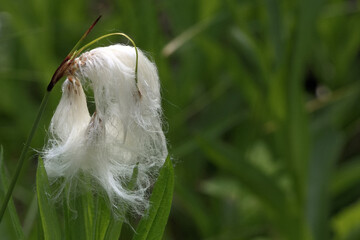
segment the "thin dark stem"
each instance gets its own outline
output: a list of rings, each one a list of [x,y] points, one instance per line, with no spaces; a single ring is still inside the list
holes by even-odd
[[[46,90],[50,92],[55,85],[64,75],[66,71],[80,52],[76,51],[76,50],[80,45],[93,28],[97,23],[101,17],[102,16],[99,16],[90,27],[84,34],[76,44],[70,52],[56,70]]]
[[[41,117],[43,113],[49,97],[50,93],[51,92],[46,92],[44,97],[41,103],[40,108],[33,125],[30,133],[22,150],[16,169],[12,179],[11,180],[10,185],[8,189],[1,207],[0,212],[0,222],[1,222],[6,209],[9,201],[13,192],[15,185],[18,179],[25,159],[26,155],[39,124]]]

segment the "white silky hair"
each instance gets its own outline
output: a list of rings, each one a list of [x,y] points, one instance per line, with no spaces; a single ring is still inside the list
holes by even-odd
[[[164,162],[168,153],[165,137],[162,128],[162,115],[159,79],[156,66],[138,49],[138,70],[137,83],[135,79],[136,52],[133,47],[118,44],[105,47],[100,47],[84,53],[74,61],[74,69],[71,75],[65,81],[62,88],[63,94],[58,106],[52,119],[49,131],[50,138],[43,155],[46,169],[50,179],[56,179],[62,177],[71,182],[81,173],[87,174],[97,181],[107,194],[114,207],[118,209],[124,205],[139,214],[143,214],[148,205],[146,193]],[[84,92],[80,81],[93,89],[96,111],[90,118]],[[133,190],[127,189],[127,184],[130,180],[135,166],[138,166],[138,176]]]

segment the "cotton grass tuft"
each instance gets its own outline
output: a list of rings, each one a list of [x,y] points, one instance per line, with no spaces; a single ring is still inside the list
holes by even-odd
[[[162,115],[159,76],[156,67],[142,52],[138,50],[138,67],[137,82],[135,77],[136,53],[133,47],[118,44],[106,47],[100,47],[84,53],[75,59],[67,73],[68,77],[62,85],[62,97],[51,121],[49,132],[49,140],[43,154],[45,167],[50,179],[55,181],[60,178],[64,178],[66,182],[76,181],[81,174],[89,176],[105,191],[114,208],[118,209],[126,206],[141,215],[148,206],[146,193],[164,162],[168,153],[165,138],[162,129]],[[89,86],[93,91],[96,110],[91,116],[88,110],[85,94],[81,85]],[[135,166],[138,166],[138,176],[133,190],[127,189],[127,184],[130,180]]]

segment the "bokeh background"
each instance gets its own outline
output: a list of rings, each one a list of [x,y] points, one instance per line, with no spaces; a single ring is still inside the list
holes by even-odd
[[[360,239],[360,27],[360,0],[354,0],[164,0],[89,0],[0,0],[0,144],[4,146],[5,163],[11,176],[22,147],[31,127],[47,85],[54,71],[84,32],[99,14],[104,15],[86,41],[110,32],[121,31],[133,38],[139,48],[147,52],[157,64],[162,86],[165,127],[171,153],[175,166],[175,189],[172,210],[164,239],[206,239],[211,240],[264,239]],[[61,83],[55,87],[32,146],[33,150],[29,155],[13,197],[26,235],[35,240],[38,221],[35,194],[35,174],[37,162],[37,153],[46,141],[46,130],[61,95]],[[9,220],[0,225],[1,239],[15,239]],[[97,44],[102,46],[117,42],[128,43],[122,39],[114,37]]]

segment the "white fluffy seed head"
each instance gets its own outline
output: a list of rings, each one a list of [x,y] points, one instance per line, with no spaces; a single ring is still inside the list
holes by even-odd
[[[49,132],[50,132],[50,137],[48,145],[44,152],[45,166],[49,177],[57,177],[59,176],[70,177],[74,176],[81,167],[83,151],[81,151],[82,147],[85,143],[85,131],[90,120],[90,116],[88,110],[85,95],[79,80],[75,78],[70,77],[65,80],[62,87],[63,95],[51,121]]]
[[[139,49],[138,70],[138,82],[135,81],[135,71],[136,56],[134,48],[122,45],[113,45],[111,46],[97,48],[83,54],[75,60],[74,69],[71,71],[74,77],[70,77],[63,83],[63,93],[62,97],[51,122],[49,143],[44,152],[45,167],[50,177],[54,178],[65,177],[69,182],[81,172],[89,175],[100,184],[115,207],[120,208],[119,203],[129,206],[140,215],[148,205],[146,197],[146,191],[150,186],[159,169],[164,162],[167,154],[166,140],[162,130],[160,86],[156,67]],[[91,118],[86,103],[85,95],[78,79],[93,89],[96,111]],[[137,164],[139,169],[138,176],[134,190],[127,190],[126,185],[132,176],[133,170]]]
[[[51,132],[55,134],[59,139],[59,140],[66,141],[72,133],[72,131],[74,136],[78,130],[85,127],[88,123],[90,119],[89,111],[87,107],[86,98],[80,82],[77,78],[69,77],[64,81],[62,88],[63,95],[57,108],[52,119],[50,127]]]

